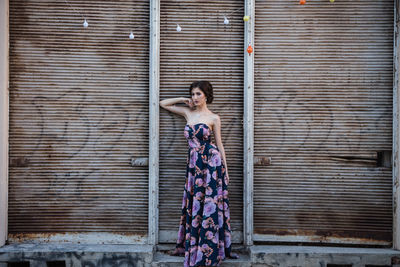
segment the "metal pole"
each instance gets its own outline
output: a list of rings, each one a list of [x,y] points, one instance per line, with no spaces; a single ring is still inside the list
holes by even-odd
[[[255,5],[255,0],[245,0],[245,16],[251,17],[248,21],[244,23],[244,63],[244,116],[243,120],[244,136],[244,197],[243,195],[244,201],[243,205],[244,211],[244,227],[243,231],[244,241],[244,245],[247,247],[253,245],[253,182],[254,132],[254,112],[253,108],[254,104],[254,53],[247,53],[247,48],[250,44],[256,52],[256,48],[254,44]]]
[[[158,208],[159,196],[159,106],[160,62],[160,0],[151,0],[150,5],[150,48],[149,54],[150,58],[149,67],[149,183],[148,232],[148,243],[154,245],[158,244],[158,230],[159,212]]]
[[[7,239],[8,225],[8,135],[9,123],[8,125],[9,117],[9,0],[0,1],[0,76],[0,122],[1,128],[0,133],[0,246],[3,246]]]

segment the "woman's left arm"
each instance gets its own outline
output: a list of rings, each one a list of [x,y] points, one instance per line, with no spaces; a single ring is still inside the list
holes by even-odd
[[[221,135],[221,124],[220,117],[217,115],[216,119],[214,121],[214,131],[216,143],[217,146],[219,151],[220,151],[221,155],[225,168],[228,184],[229,182],[228,168],[227,164],[224,147],[223,147]]]

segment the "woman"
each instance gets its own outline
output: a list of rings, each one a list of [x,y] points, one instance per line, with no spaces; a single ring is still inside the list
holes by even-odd
[[[231,234],[228,191],[229,178],[224,149],[221,138],[221,124],[220,117],[209,110],[206,104],[211,104],[213,99],[213,87],[208,81],[200,81],[191,83],[190,90],[191,98],[173,98],[160,101],[160,105],[165,109],[185,117],[187,123],[184,129],[184,133],[189,145],[187,161],[185,185],[182,204],[182,212],[176,247],[170,254],[175,255],[185,256],[184,266],[218,266],[224,258],[238,258],[237,254],[231,252]],[[211,142],[211,135],[212,131],[216,141],[216,145]],[[175,106],[176,103],[184,103],[188,106]]]

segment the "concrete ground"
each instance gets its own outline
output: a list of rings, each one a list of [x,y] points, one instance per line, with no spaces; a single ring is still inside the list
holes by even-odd
[[[172,244],[159,245],[155,248],[149,245],[98,245],[58,243],[48,243],[46,244],[10,244],[0,248],[0,267],[10,266],[49,267],[95,267],[99,266],[110,267],[146,266],[151,267],[168,267],[183,266],[183,257],[169,256],[166,251],[174,248]],[[235,252],[239,252],[240,259],[227,259],[219,266],[224,267],[319,267],[377,267],[400,266],[400,251],[390,249],[368,248],[330,247],[306,246],[275,246],[255,245],[246,250],[237,246]]]

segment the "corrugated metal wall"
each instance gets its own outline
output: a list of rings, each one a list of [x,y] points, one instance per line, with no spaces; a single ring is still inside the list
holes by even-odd
[[[242,231],[243,143],[243,131],[241,122],[243,115],[243,15],[243,1],[229,1],[169,0],[161,2],[161,48],[160,99],[172,97],[189,97],[189,87],[192,82],[198,80],[209,80],[214,87],[214,102],[208,106],[211,110],[221,116],[222,126],[222,139],[225,149],[230,177],[229,191],[230,195],[231,221],[234,239],[240,240]],[[188,146],[183,134],[184,125],[187,121],[182,117],[161,109],[160,117],[160,241],[176,241],[181,211],[181,203],[184,188],[186,156]],[[229,14],[230,25],[224,25],[224,15]],[[181,33],[176,31],[177,23],[182,29]]]
[[[148,166],[131,167],[131,158],[148,158],[148,58],[149,36],[148,24],[149,16],[149,1],[85,1],[69,0],[70,6],[64,1],[12,0],[10,4],[10,165],[9,188],[9,233],[89,231],[124,232],[147,234]],[[85,14],[89,25],[88,29],[82,26],[83,20],[79,13]],[[134,40],[127,38],[133,27],[136,36]]]
[[[392,186],[390,157],[392,141],[392,71],[393,1],[344,1],[310,0],[304,7],[293,1],[256,1],[255,80],[255,135],[254,228],[257,240],[273,240],[292,235],[315,241],[331,240],[337,238],[336,242],[390,243],[392,234]],[[9,233],[85,231],[130,232],[147,234],[148,175],[147,166],[130,166],[131,159],[148,158],[148,1],[68,1],[33,1],[11,0],[10,5],[10,144]],[[161,79],[160,98],[187,96],[190,83],[196,80],[209,80],[215,87],[215,101],[208,107],[222,118],[222,136],[226,152],[231,181],[229,186],[233,234],[241,242],[242,221],[243,135],[242,125],[243,107],[243,13],[241,1],[161,1]],[[184,119],[161,109],[160,114],[160,242],[176,240],[183,191],[187,144],[183,135]],[[82,16],[78,13],[84,14],[89,22],[89,28],[82,28]],[[229,14],[230,25],[223,25],[223,16]],[[135,34],[134,41],[127,38],[132,28]],[[182,28],[182,32],[175,31],[177,22]],[[261,158],[272,158],[271,164]]]
[[[305,236],[308,240],[329,242],[326,238],[338,238],[339,242],[355,241],[361,243],[387,243],[391,241],[392,229],[392,183],[390,157],[392,146],[392,103],[393,1],[347,1],[309,0],[304,7],[293,1],[272,1],[256,0],[255,85],[255,158],[272,157],[272,165],[255,165],[254,192],[254,228],[256,234],[269,235],[271,240],[290,235]]]

